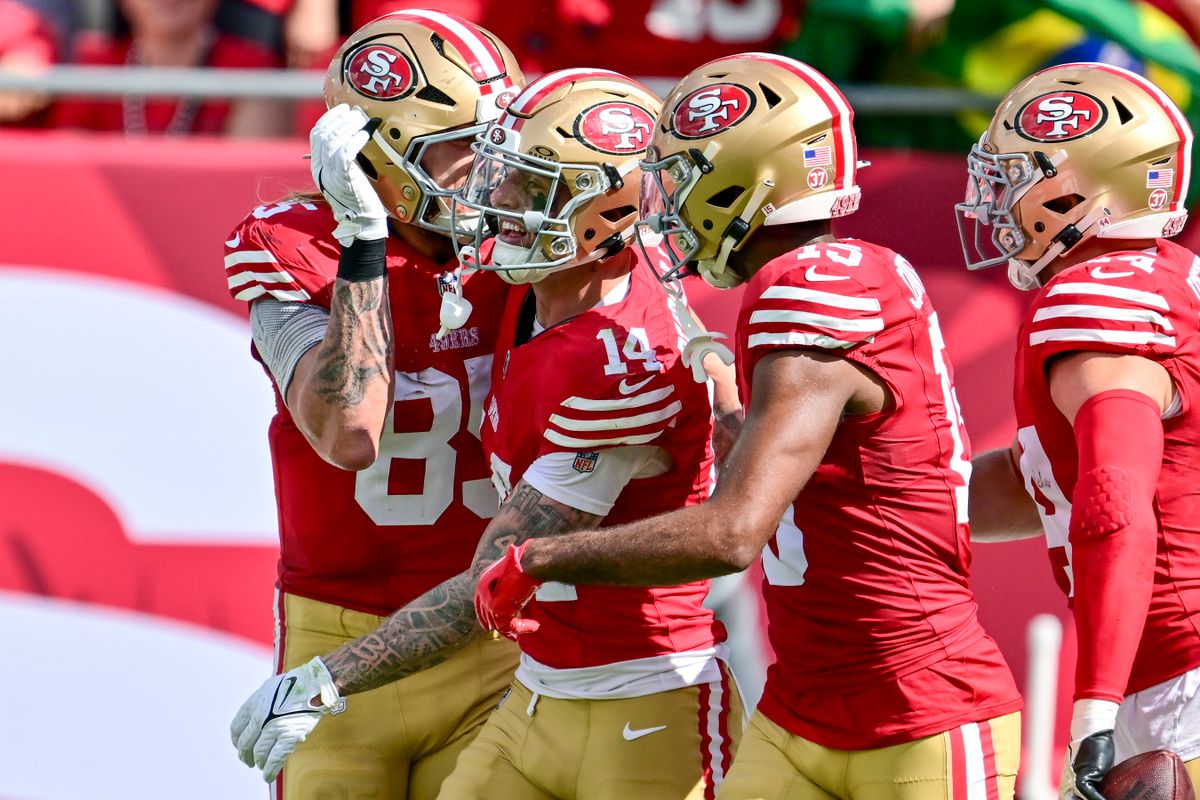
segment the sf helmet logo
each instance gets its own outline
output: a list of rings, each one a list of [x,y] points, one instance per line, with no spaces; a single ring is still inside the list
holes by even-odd
[[[591,149],[607,154],[616,155],[637,154],[645,150],[653,128],[654,118],[647,110],[639,106],[624,102],[608,101],[589,107],[575,119],[574,132],[577,139]]]
[[[362,95],[379,100],[393,100],[405,97],[415,88],[416,71],[409,59],[400,51],[388,45],[378,44],[367,44],[356,50],[346,59],[344,73],[346,81]]]
[[[1057,142],[1073,140],[1092,132],[1102,126],[1108,113],[1102,103],[1092,96],[1077,91],[1058,91],[1036,97],[1023,106],[1017,116],[1016,127],[1018,134],[1027,139],[1040,142]]]
[[[754,94],[739,84],[723,83],[701,88],[684,97],[675,108],[671,121],[674,132],[682,138],[691,139],[703,138],[734,126],[748,116],[755,104]]]

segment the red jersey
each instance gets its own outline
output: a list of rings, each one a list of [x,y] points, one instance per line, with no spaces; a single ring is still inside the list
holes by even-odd
[[[1153,360],[1166,368],[1178,393],[1179,405],[1163,416],[1164,452],[1155,497],[1158,542],[1151,600],[1143,633],[1134,658],[1126,694],[1145,689],[1200,665],[1200,468],[1194,453],[1200,437],[1200,414],[1195,405],[1200,399],[1200,261],[1190,250],[1161,239],[1154,250],[1115,253],[1070,268],[1058,274],[1034,297],[1021,328],[1018,346],[1015,396],[1023,482],[1039,506],[1056,581],[1070,599],[1073,591],[1068,529],[1077,473],[1077,453],[1073,429],[1050,397],[1047,364],[1054,356],[1080,350],[1133,355]]]
[[[531,337],[533,292],[514,292],[505,310],[482,438],[499,485],[507,492],[539,456],[562,452],[576,453],[575,468],[585,472],[608,448],[648,444],[668,453],[672,466],[658,477],[633,479],[623,488],[603,525],[618,525],[705,501],[710,489],[712,420],[706,385],[697,384],[680,356],[682,335],[663,290],[647,265],[637,263],[632,271],[627,295],[621,301],[595,307]],[[668,588],[641,588],[554,584],[544,585],[522,614],[541,623],[538,632],[519,637],[523,652],[541,664],[558,669],[597,666],[713,647],[725,634],[703,603],[710,582],[701,581]],[[642,258],[631,249],[615,258]]]
[[[843,418],[823,459],[762,554],[770,640],[778,658],[770,670],[760,708],[767,717],[797,735],[839,749],[868,749],[904,742],[1020,709],[1021,700],[997,646],[981,627],[968,581],[970,553],[966,514],[970,453],[935,312],[913,267],[894,252],[856,239],[804,246],[769,262],[747,283],[738,322],[738,373],[747,406],[757,359],[780,350],[810,349],[836,355],[870,370],[888,385],[895,407],[878,414]]]
[[[341,470],[322,459],[308,443],[276,390],[277,411],[269,430],[279,512],[281,547],[279,586],[283,591],[369,613],[388,614],[470,565],[479,537],[498,506],[478,437],[484,399],[488,391],[499,311],[508,288],[496,276],[478,272],[465,279],[464,294],[475,308],[465,327],[436,339],[440,301],[437,276],[447,269],[392,237],[387,242],[388,287],[395,335],[395,394],[374,465],[357,472]],[[331,210],[321,201],[260,206],[241,222],[226,245],[225,265],[230,291],[236,299],[250,301],[262,296],[329,307],[339,256]]]

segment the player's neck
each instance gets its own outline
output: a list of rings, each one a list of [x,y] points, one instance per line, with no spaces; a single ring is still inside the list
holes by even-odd
[[[730,257],[730,264],[748,280],[763,266],[773,260],[806,244],[834,240],[828,219],[810,222],[776,226],[761,226],[744,245]]]
[[[536,303],[536,318],[545,329],[578,315],[599,304],[605,296],[623,283],[633,267],[633,260],[626,251],[614,257],[552,273],[533,286]]]
[[[414,225],[391,221],[390,226],[391,233],[406,243],[409,247],[441,264],[453,259],[455,255],[453,244],[449,238],[439,233]]]

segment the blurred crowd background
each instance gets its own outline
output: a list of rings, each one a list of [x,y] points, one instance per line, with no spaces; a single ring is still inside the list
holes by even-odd
[[[780,51],[814,65],[840,84],[951,88],[997,99],[1029,71],[1055,63],[1089,59],[1118,64],[1149,76],[1194,116],[1200,84],[1200,0],[795,0],[0,0],[0,126],[121,131],[130,136],[212,134],[240,137],[302,137],[322,110],[320,99],[191,97],[85,96],[3,88],[3,74],[39,75],[57,65],[322,71],[343,38],[365,22],[387,12],[413,6],[434,7],[466,17],[493,31],[514,50],[529,75],[577,65],[612,68],[637,77],[670,79],[713,57],[752,50]],[[860,115],[860,142],[866,146],[896,146],[960,151],[977,137],[989,114],[984,104],[937,113],[918,98],[909,111]]]

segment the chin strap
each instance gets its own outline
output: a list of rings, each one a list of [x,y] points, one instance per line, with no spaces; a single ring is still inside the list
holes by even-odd
[[[1109,214],[1108,210],[1102,206],[1096,208],[1077,223],[1067,226],[1055,236],[1050,246],[1041,257],[1031,264],[1018,259],[1009,259],[1009,279],[1018,289],[1027,290],[1038,286],[1037,275],[1055,259],[1086,237],[1088,231]]]

